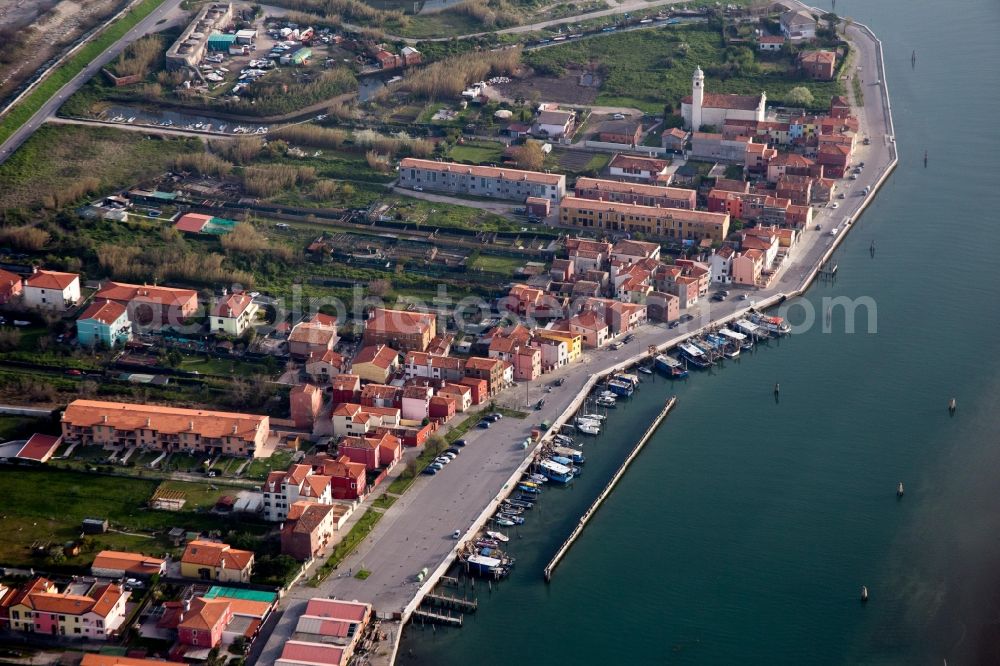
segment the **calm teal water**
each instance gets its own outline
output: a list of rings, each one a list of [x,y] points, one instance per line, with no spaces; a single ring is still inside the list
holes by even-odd
[[[995,353],[1000,322],[997,283],[1000,134],[994,118],[1000,106],[1000,6],[995,0],[840,2],[836,11],[869,24],[883,38],[902,164],[838,253],[839,279],[812,289],[807,298],[820,313],[823,296],[873,297],[877,303],[878,334],[843,334],[843,320],[834,314],[834,334],[813,329],[677,386],[658,378],[614,416],[613,433],[585,446],[590,462],[573,489],[549,491],[511,549],[518,559],[515,575],[492,592],[479,586],[480,609],[461,630],[408,629],[399,663],[447,665],[479,662],[690,664],[935,664],[1000,663],[1000,356]],[[681,398],[676,408],[560,567],[551,585],[541,582],[541,569],[670,391]],[[862,583],[872,590],[867,607],[857,603]],[[949,419],[945,402],[958,398],[959,412]],[[898,502],[894,487],[902,479],[907,495]],[[776,380],[783,386],[780,404],[771,395]]]

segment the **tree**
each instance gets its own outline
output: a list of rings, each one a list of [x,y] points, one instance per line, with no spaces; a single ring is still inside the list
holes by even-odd
[[[537,171],[543,169],[545,156],[538,142],[530,141],[516,148],[513,152],[514,159],[517,167],[526,170]]]
[[[383,298],[391,291],[391,284],[389,280],[385,279],[377,279],[369,282],[367,289],[369,295],[378,298]]]
[[[807,87],[799,86],[790,90],[786,97],[786,102],[792,105],[806,107],[810,107],[813,103],[813,96],[811,92]]]

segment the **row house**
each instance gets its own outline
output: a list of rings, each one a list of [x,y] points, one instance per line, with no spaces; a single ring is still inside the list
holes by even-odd
[[[332,501],[330,477],[316,474],[309,464],[294,464],[286,471],[271,471],[262,487],[265,519],[272,522],[279,522],[284,520],[292,503],[299,501],[315,502],[329,505]]]
[[[710,286],[711,272],[707,264],[690,260],[683,260],[679,259],[672,265],[662,265],[654,276],[657,290],[676,295],[679,299],[679,305],[681,309],[687,309],[696,304],[700,298],[706,296]]]
[[[90,640],[107,640],[116,635],[126,618],[126,604],[130,595],[118,584],[95,584],[85,594],[61,593],[53,582],[38,576],[25,584],[10,597],[5,610],[10,629],[15,632],[36,633],[47,636],[66,637]]]
[[[365,464],[353,462],[345,455],[339,455],[336,459],[325,453],[312,457],[309,461],[315,471],[331,479],[331,492],[334,499],[341,500],[355,501],[364,497],[367,492],[367,474]]]
[[[540,351],[541,373],[548,373],[565,366],[569,364],[568,344],[566,340],[550,337],[536,336],[530,343]]]
[[[659,291],[653,291],[648,295],[646,305],[648,319],[653,321],[670,322],[677,320],[680,315],[680,299],[677,295]]]
[[[663,208],[597,201],[566,196],[560,204],[560,217],[562,225],[614,231],[635,232],[678,240],[698,240],[707,239],[713,242],[721,242],[728,235],[730,219],[728,214],[669,208]]]
[[[361,388],[360,377],[352,374],[341,374],[333,377],[330,383],[332,405],[338,405],[342,403],[359,403],[361,398]]]
[[[735,249],[730,245],[723,245],[722,247],[714,251],[708,256],[707,260],[710,270],[710,279],[712,283],[729,284],[731,281],[732,269],[731,265],[732,259],[735,254]]]
[[[528,344],[524,344],[517,347],[510,362],[513,367],[513,380],[520,381],[533,381],[539,377],[542,373],[541,350]]]
[[[489,385],[487,380],[469,376],[467,376],[457,383],[470,389],[472,405],[479,405],[486,401],[489,397]]]
[[[560,259],[553,259],[550,269],[549,274],[552,279],[557,282],[565,282],[570,280],[575,275],[575,265],[572,259]]]
[[[815,164],[815,161],[796,153],[781,153],[769,161],[767,169],[767,180],[771,183],[777,183],[780,177],[786,175],[812,175],[812,168]]]
[[[196,410],[161,406],[85,400],[73,400],[63,412],[61,418],[62,435],[65,442],[86,445],[99,445],[106,448],[119,447],[136,447],[167,452],[196,451],[213,455],[217,454],[256,457],[263,447],[269,435],[269,416],[204,410]]]
[[[364,381],[379,383],[385,383],[396,373],[400,366],[399,361],[399,352],[383,344],[377,344],[364,347],[359,351],[352,364],[352,373],[358,376]]]
[[[582,177],[576,181],[574,192],[576,196],[582,198],[663,207],[692,209],[696,208],[696,191],[692,189],[661,186]]]
[[[724,138],[731,139],[741,136],[747,136],[763,144],[786,145],[790,142],[788,122],[748,119],[727,118],[721,130]]]
[[[567,322],[567,327],[569,332],[580,336],[584,345],[591,348],[601,348],[606,344],[609,338],[609,329],[605,319],[596,313],[588,310],[571,317]]]
[[[775,158],[778,154],[777,150],[762,143],[751,143],[747,144],[747,149],[745,154],[744,167],[749,174],[765,174],[771,160]]]
[[[505,363],[502,359],[494,358],[472,357],[467,359],[465,367],[466,377],[483,380],[487,383],[488,397],[492,397],[507,387],[505,380]]]
[[[198,309],[198,296],[196,291],[189,289],[167,287],[155,285],[151,286],[108,281],[94,295],[95,300],[101,299],[115,302],[127,308],[129,319],[135,328],[156,329],[166,325],[179,326],[188,319],[196,316]]]
[[[299,384],[292,387],[289,394],[290,416],[296,428],[312,431],[314,425],[322,410],[323,400],[323,391],[318,387],[311,384]]]
[[[428,404],[428,413],[430,420],[441,423],[447,422],[457,414],[457,402],[455,398],[451,396],[438,394],[432,397]]]
[[[428,386],[423,386],[411,385],[404,388],[402,392],[401,403],[401,418],[406,420],[415,421],[422,421],[429,418],[429,403],[434,394],[434,390]]]
[[[347,457],[351,462],[363,464],[367,470],[373,471],[380,468],[391,468],[402,459],[402,444],[397,436],[388,433],[379,435],[353,436],[343,438],[337,445],[337,451],[338,455]]]
[[[538,319],[549,319],[561,316],[562,312],[562,303],[558,298],[540,289],[523,284],[515,284],[510,289],[507,296],[500,300],[499,306],[503,309],[516,314],[520,317]]]
[[[813,195],[812,191],[814,179],[808,176],[794,175],[783,175],[778,178],[776,185],[776,193],[779,198],[787,198],[795,205],[808,205],[812,202]]]
[[[404,157],[399,166],[399,186],[407,188],[419,188],[450,193],[492,197],[523,202],[529,197],[543,198],[553,202],[559,201],[566,193],[566,180],[564,175],[523,170],[482,166],[472,166],[455,163]]]
[[[79,274],[36,269],[30,276],[25,279],[21,290],[22,302],[27,308],[63,310],[80,302],[81,296]]]
[[[651,259],[645,259],[640,263],[635,263],[621,267],[613,279],[614,296],[619,300],[625,302],[639,303],[643,301],[648,293],[652,290],[650,280],[655,269],[659,262]]]
[[[403,353],[411,351],[426,351],[436,334],[436,314],[376,308],[366,322],[363,339],[367,346],[385,345]]]
[[[764,252],[759,249],[748,249],[741,252],[737,252],[733,258],[732,263],[732,283],[753,286],[759,285],[762,273],[765,267],[765,259]]]
[[[406,355],[404,366],[404,377],[408,380],[418,378],[422,378],[446,381],[458,381],[465,376],[464,365],[464,360],[448,356],[433,355],[425,352],[411,352]]]
[[[400,386],[380,384],[367,384],[362,387],[361,394],[361,405],[365,407],[378,408],[401,408],[404,388]]]
[[[644,304],[634,303],[624,303],[613,299],[597,298],[587,299],[583,306],[583,310],[593,312],[603,317],[604,323],[608,326],[609,334],[613,336],[625,334],[634,330],[647,321],[647,309]]]
[[[454,400],[456,412],[463,413],[472,407],[473,403],[472,396],[472,387],[458,383],[454,383],[448,382],[437,391],[437,396],[448,398]]]
[[[611,257],[613,263],[626,266],[634,264],[643,260],[649,260],[660,261],[661,246],[657,243],[631,240],[626,239],[617,242],[613,247]]]
[[[349,364],[346,358],[337,352],[328,349],[320,354],[310,353],[305,364],[305,372],[312,381],[325,384],[330,382],[334,376],[348,372]]]
[[[566,238],[565,245],[568,256],[574,263],[576,271],[581,273],[591,270],[602,270],[609,264],[613,247],[612,243],[579,238]]]
[[[853,153],[851,146],[842,143],[838,144],[827,143],[820,146],[817,157],[817,162],[823,166],[825,174],[832,178],[845,178],[850,166],[850,159]]]
[[[615,154],[608,164],[609,174],[613,177],[640,180],[665,185],[670,185],[670,177],[668,172],[669,160],[621,154]]]
[[[396,407],[366,407],[358,404],[348,403],[341,403],[335,407],[332,413],[332,425],[334,437],[353,436],[362,436],[380,427],[394,427],[399,425],[400,417],[400,409]]]

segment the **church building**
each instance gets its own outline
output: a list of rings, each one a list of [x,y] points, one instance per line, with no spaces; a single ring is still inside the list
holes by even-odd
[[[700,67],[695,70],[692,80],[692,95],[682,99],[681,112],[686,128],[698,133],[705,126],[713,126],[718,133],[727,119],[765,121],[766,96],[763,92],[759,95],[739,95],[706,93],[704,89],[704,74]]]

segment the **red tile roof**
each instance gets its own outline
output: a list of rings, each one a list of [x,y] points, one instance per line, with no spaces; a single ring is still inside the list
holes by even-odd
[[[175,225],[176,229],[183,232],[195,233],[199,233],[212,218],[212,216],[208,215],[193,213],[185,213],[178,221]]]
[[[246,310],[254,299],[244,292],[240,292],[227,295],[218,301],[213,307],[212,312],[212,316],[218,317],[237,318]]]
[[[45,462],[51,455],[61,442],[61,437],[41,434],[36,433],[32,435],[22,447],[15,457],[21,459],[32,460],[40,462]]]
[[[369,363],[383,370],[387,370],[395,364],[398,360],[399,355],[397,351],[385,345],[371,345],[361,349],[354,360],[354,365]]]
[[[703,98],[702,108],[712,108],[742,110],[756,110],[761,102],[761,95],[736,95],[713,93],[705,92]],[[683,98],[682,103],[691,104],[692,100],[691,96],[687,96]]]
[[[412,168],[435,171],[470,175],[488,178],[499,178],[510,181],[521,181],[532,182],[549,185],[557,185],[565,181],[564,175],[521,170],[479,166],[469,166],[456,163],[442,162],[413,158],[404,158],[400,164],[400,169]]]
[[[26,279],[25,286],[36,288],[51,289],[62,291],[68,287],[74,282],[79,280],[79,274],[44,270],[39,270]]]
[[[91,303],[81,316],[78,319],[78,321],[90,320],[90,319],[98,321],[107,325],[111,325],[126,313],[126,308],[117,302],[106,300]]]
[[[181,563],[186,563],[216,567],[240,571],[246,568],[252,561],[254,556],[252,552],[230,548],[229,544],[200,540],[196,540],[188,543],[181,558]]]
[[[116,282],[107,282],[102,288],[95,293],[94,298],[128,302],[133,301],[162,304],[182,305],[188,303],[192,298],[197,299],[197,292],[191,289],[173,288],[172,287],[140,285]]]

